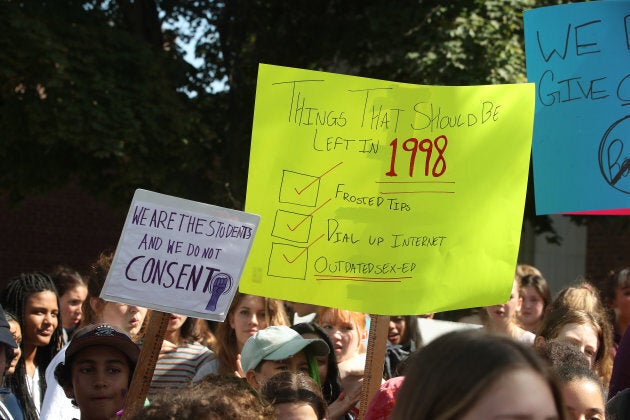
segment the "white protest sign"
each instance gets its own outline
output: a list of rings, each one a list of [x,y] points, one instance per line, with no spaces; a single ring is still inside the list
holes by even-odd
[[[145,307],[160,311],[219,321],[224,320],[235,293],[260,220],[260,216],[252,214],[138,189],[134,195],[107,279],[100,295],[102,299]]]

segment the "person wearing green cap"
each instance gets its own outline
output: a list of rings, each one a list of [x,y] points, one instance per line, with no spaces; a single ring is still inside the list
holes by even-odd
[[[316,356],[326,356],[330,351],[328,345],[322,339],[305,339],[297,332],[286,326],[271,326],[257,332],[246,341],[241,353],[241,365],[247,381],[254,389],[259,390],[264,383],[275,374],[285,370],[306,372],[318,382]]]

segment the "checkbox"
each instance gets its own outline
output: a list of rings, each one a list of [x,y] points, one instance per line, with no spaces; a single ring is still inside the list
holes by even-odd
[[[313,218],[311,215],[292,212],[281,210],[277,210],[272,231],[272,236],[298,243],[308,243]]]
[[[290,278],[297,279],[305,279],[308,260],[308,247],[302,247],[279,243],[272,243],[272,245],[267,274],[272,277]]]
[[[282,182],[280,187],[279,202],[284,203],[312,207],[316,205],[318,196],[320,181],[320,177],[310,175],[292,171],[283,170]]]

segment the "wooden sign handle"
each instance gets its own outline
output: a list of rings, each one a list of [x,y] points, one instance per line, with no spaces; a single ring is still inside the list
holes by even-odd
[[[385,315],[370,315],[370,328],[369,332],[364,375],[361,392],[359,416],[359,420],[363,420],[369,403],[380,387],[382,381],[390,316]]]
[[[158,311],[152,311],[145,332],[141,351],[130,386],[129,391],[126,397],[122,419],[125,420],[129,419],[142,409],[147,395],[165,335],[169,320],[171,314]]]

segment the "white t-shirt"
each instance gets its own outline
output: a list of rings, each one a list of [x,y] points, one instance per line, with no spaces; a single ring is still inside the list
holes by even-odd
[[[80,418],[80,410],[71,403],[71,399],[67,398],[63,389],[54,377],[54,371],[57,365],[65,360],[65,354],[68,344],[66,344],[55,356],[47,367],[45,376],[47,387],[41,409],[40,420],[65,420],[75,418]]]
[[[33,401],[38,414],[41,412],[41,392],[39,384],[39,370],[36,366],[34,373],[34,375],[32,378],[27,374],[25,373],[26,383],[30,396]]]

